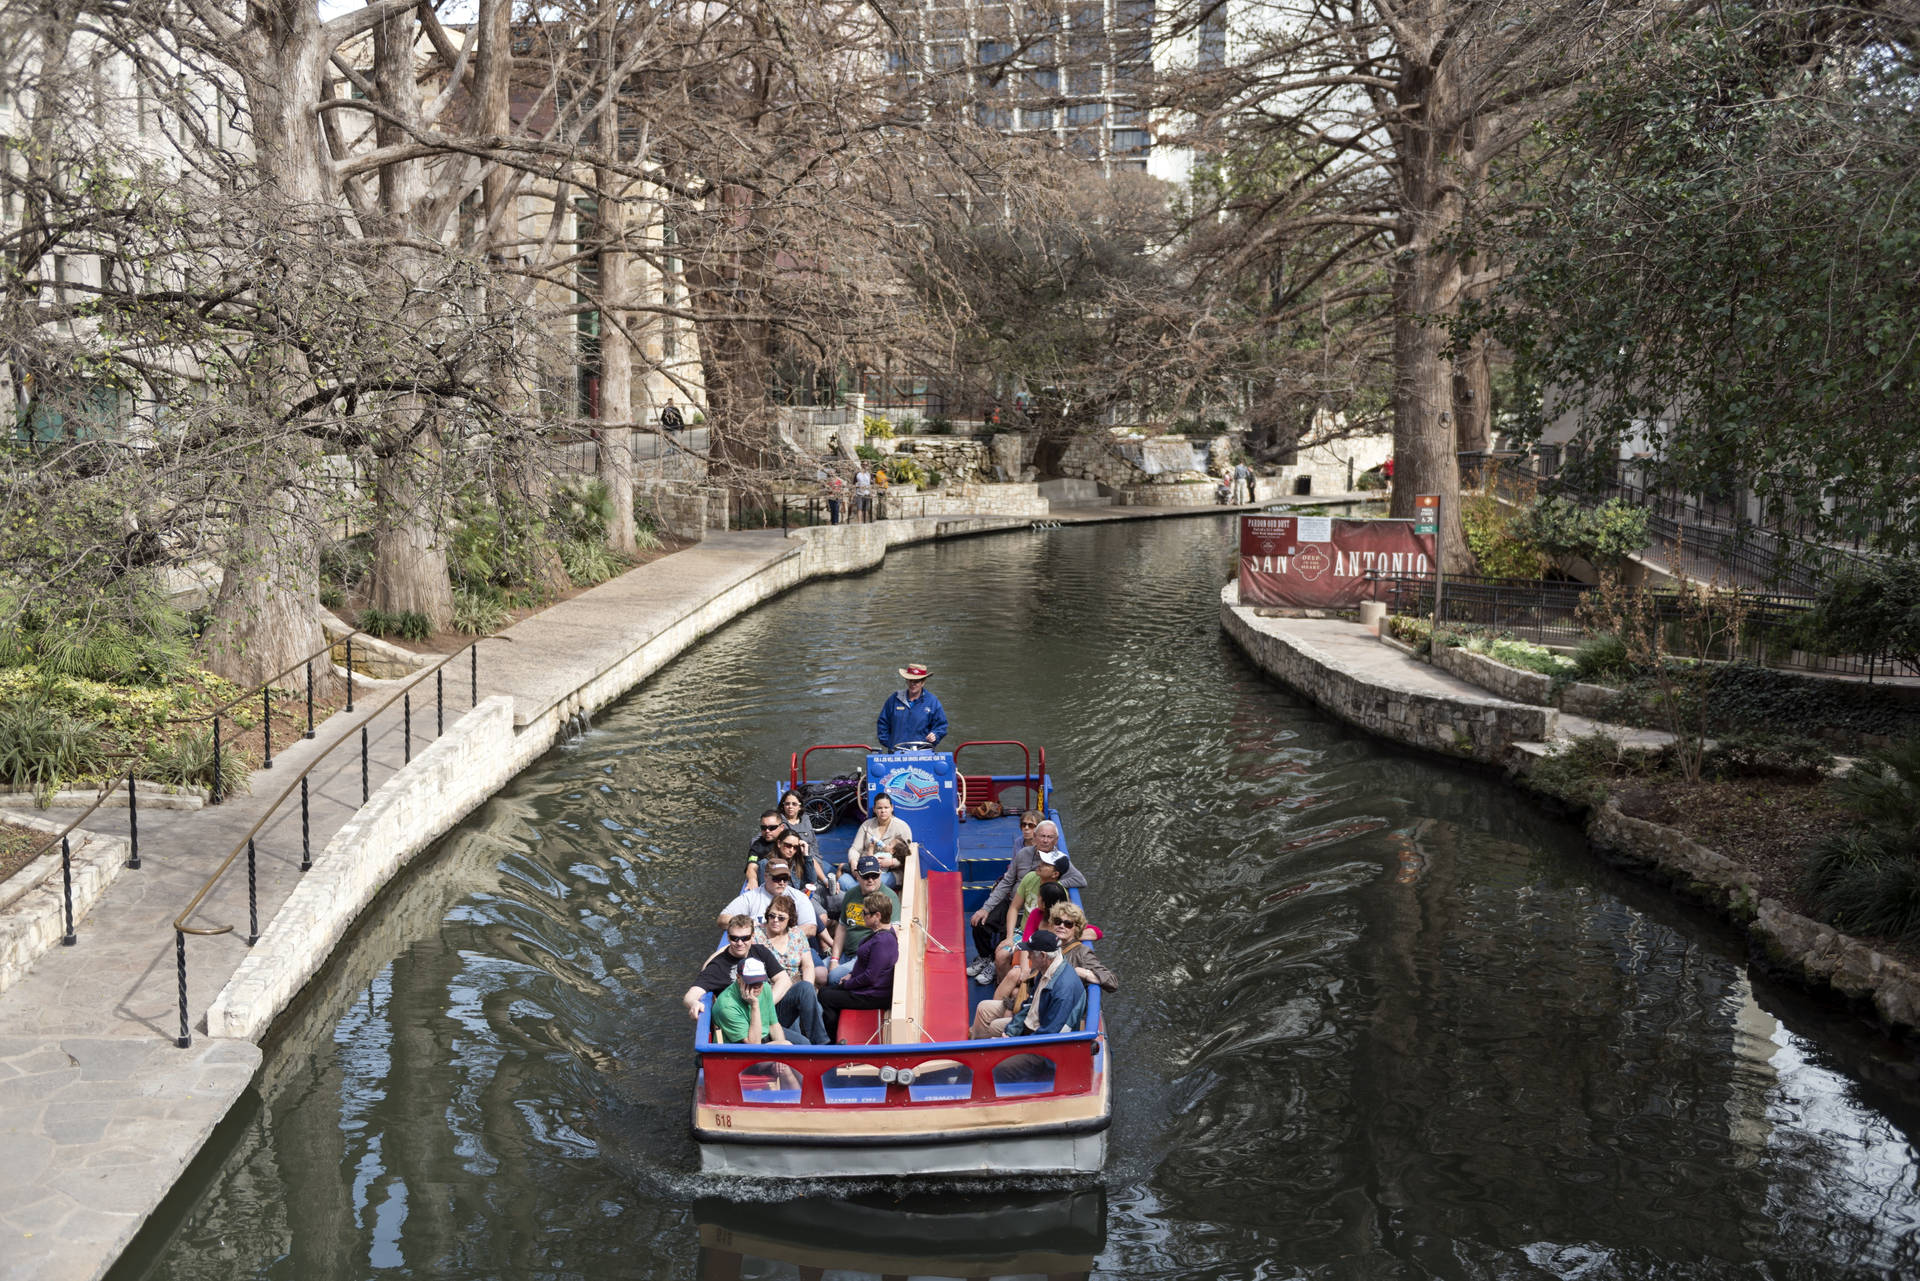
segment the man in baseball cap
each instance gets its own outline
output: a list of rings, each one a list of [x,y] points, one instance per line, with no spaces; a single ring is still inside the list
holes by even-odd
[[[712,1023],[718,1040],[727,1043],[786,1043],[787,1039],[776,1015],[768,970],[761,959],[750,955],[737,966],[734,983],[714,997],[712,1011]]]
[[[906,684],[905,689],[889,694],[877,718],[877,741],[882,752],[897,748],[932,749],[948,731],[947,717],[937,696],[925,688],[931,670],[922,663],[911,663],[898,670]]]

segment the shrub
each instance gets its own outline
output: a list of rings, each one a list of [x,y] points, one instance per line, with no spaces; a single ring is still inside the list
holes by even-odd
[[[862,460],[870,462],[878,462],[883,456],[881,451],[875,447],[863,444],[856,447],[856,456]]]
[[[453,594],[452,624],[455,630],[467,635],[487,635],[499,630],[510,622],[511,614],[503,599],[491,593],[456,589]]]
[[[902,435],[912,435],[917,434],[922,422],[917,416],[909,414],[903,417],[896,426],[895,430]]]
[[[1614,498],[1591,508],[1562,495],[1537,499],[1515,523],[1515,532],[1550,556],[1577,555],[1600,567],[1613,567],[1649,545],[1646,510]]]
[[[1920,579],[1920,564],[1908,560],[1853,565],[1823,585],[1814,607],[1805,618],[1799,633],[1808,648],[1827,654],[1887,655],[1909,663],[1920,663]]]
[[[939,487],[943,481],[942,473],[936,470],[928,469],[925,474],[924,487],[929,489]]]
[[[925,481],[928,472],[911,457],[897,455],[883,463],[883,469],[891,482],[919,484]]]
[[[344,605],[345,598],[343,589],[339,584],[323,580],[320,584],[318,590],[318,600],[323,607],[332,610],[337,610]]]
[[[1491,492],[1469,494],[1461,499],[1461,517],[1466,540],[1481,573],[1497,577],[1539,579],[1547,567],[1547,558],[1530,536],[1522,513],[1502,502]]]
[[[884,417],[876,415],[864,415],[863,420],[863,434],[867,438],[893,439],[895,432],[892,423]]]
[[[570,580],[577,586],[592,586],[614,577],[620,570],[620,564],[601,541],[575,539],[561,543],[559,549],[562,565]]]
[[[1703,760],[1703,774],[1720,779],[1764,778],[1803,782],[1816,782],[1831,768],[1834,758],[1830,750],[1817,740],[1802,736],[1758,733],[1735,733],[1718,738],[1707,750]]]
[[[947,435],[952,434],[954,427],[953,421],[948,417],[940,415],[929,420],[924,429],[926,434],[939,435]]]
[[[211,788],[215,776],[212,728],[187,733],[154,745],[147,752],[143,771],[156,782]],[[220,754],[221,794],[225,796],[248,790],[252,763],[247,754],[225,743]]]
[[[689,426],[695,426],[704,425],[707,420],[703,412],[695,411],[687,420]]]
[[[1576,808],[1597,807],[1605,801],[1610,783],[1619,779],[1650,776],[1661,769],[1661,758],[1656,754],[1628,750],[1607,735],[1596,732],[1559,746],[1534,764],[1527,781],[1532,787]]]
[[[1359,491],[1368,492],[1382,491],[1388,488],[1388,482],[1380,468],[1374,468],[1360,474],[1355,483]]]
[[[550,515],[557,534],[565,541],[604,541],[615,515],[611,497],[605,483],[597,479],[571,482],[557,487],[552,495]]]
[[[1854,932],[1889,937],[1905,945],[1920,945],[1920,852],[1920,739],[1913,739],[1895,748],[1876,753],[1830,784],[1853,818],[1852,830],[1817,845],[1803,871],[1801,887],[1818,910],[1835,925]]]
[[[1387,621],[1388,634],[1393,638],[1423,651],[1429,647],[1431,639],[1431,622],[1428,618],[1398,615],[1391,615]]]
[[[360,612],[358,623],[360,630],[376,636],[395,637],[412,642],[424,642],[431,636],[431,623],[424,614],[414,611],[388,611],[369,606]]]
[[[1596,633],[1587,637],[1574,652],[1573,661],[1578,676],[1587,680],[1616,678],[1630,676],[1634,669],[1626,644],[1620,637],[1612,633]]]
[[[1473,637],[1467,641],[1467,648],[1511,667],[1553,677],[1570,676],[1575,670],[1575,664],[1570,660],[1542,646],[1511,638]]]
[[[107,748],[98,724],[48,705],[42,698],[35,697],[0,706],[0,784],[45,790],[104,769],[107,759]]]
[[[0,667],[36,667],[43,675],[138,686],[161,686],[177,679],[193,667],[187,648],[188,624],[184,615],[157,595],[134,600],[125,614],[117,618],[99,618],[38,608],[21,609],[12,626],[0,630]]]

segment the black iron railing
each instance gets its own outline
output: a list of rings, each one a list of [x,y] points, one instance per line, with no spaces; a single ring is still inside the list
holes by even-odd
[[[211,937],[234,931],[233,924],[210,926],[189,924],[208,896],[244,851],[248,886],[248,947],[258,941],[257,845],[264,828],[298,790],[301,812],[301,872],[312,869],[310,814],[310,775],[347,739],[342,739],[314,757],[270,804],[243,837],[229,851],[174,921],[180,1021],[177,1043],[183,1049],[191,1045],[187,985],[186,936]],[[448,667],[465,657],[469,676],[469,710],[478,704],[478,654],[481,643],[494,640],[511,641],[507,636],[480,637],[411,678],[406,685],[368,713],[359,732],[361,805],[370,800],[370,722],[398,703],[402,708],[403,762],[410,762],[413,737],[412,710],[414,690],[433,677],[435,704],[435,739],[445,731],[446,695],[444,675]]]

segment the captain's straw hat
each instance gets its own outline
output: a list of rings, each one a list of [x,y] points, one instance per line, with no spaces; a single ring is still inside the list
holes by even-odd
[[[910,664],[898,670],[900,675],[908,681],[924,681],[930,676],[930,669],[923,664]]]

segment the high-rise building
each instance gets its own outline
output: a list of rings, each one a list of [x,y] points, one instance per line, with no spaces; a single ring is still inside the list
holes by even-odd
[[[1154,0],[1065,0],[1011,3],[1000,0],[923,0],[904,17],[893,64],[913,82],[948,90],[943,96],[958,109],[970,112],[977,124],[1014,136],[1051,137],[1069,151],[1114,172],[1154,168],[1154,138],[1148,110],[1154,79]]]

